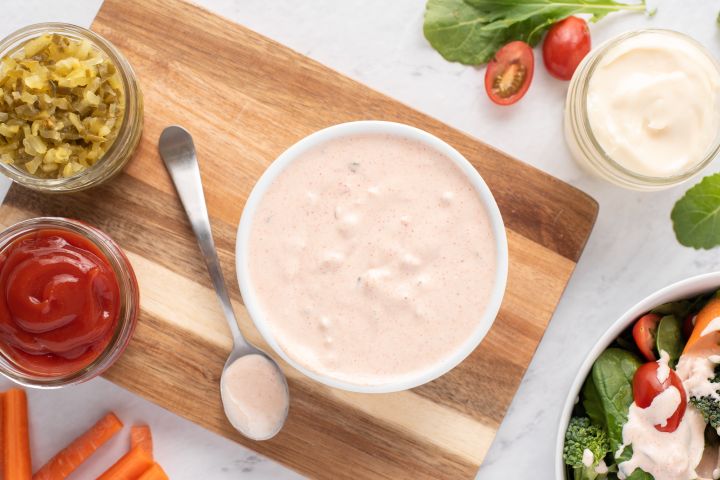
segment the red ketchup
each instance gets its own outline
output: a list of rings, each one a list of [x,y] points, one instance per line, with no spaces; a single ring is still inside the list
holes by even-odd
[[[59,376],[74,373],[92,363],[110,343],[119,319],[120,289],[115,273],[108,260],[98,247],[82,235],[59,229],[42,229],[25,235],[15,240],[0,253],[0,347],[4,354],[24,370],[40,376]]]

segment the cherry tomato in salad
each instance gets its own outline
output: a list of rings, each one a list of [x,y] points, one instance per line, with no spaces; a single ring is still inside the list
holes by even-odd
[[[686,340],[690,338],[694,329],[697,316],[693,314],[690,314],[684,319],[682,327],[682,331],[684,336]]]
[[[649,361],[657,360],[654,350],[657,330],[661,317],[660,315],[652,313],[648,313],[636,321],[632,331],[633,337],[638,348],[644,357]]]
[[[485,88],[490,100],[499,105],[507,105],[514,104],[524,96],[531,83],[534,71],[534,55],[531,47],[523,41],[513,41],[502,47],[488,64],[485,76]]]
[[[641,366],[636,372],[633,379],[633,395],[635,403],[641,408],[646,408],[650,406],[654,398],[672,386],[674,386],[679,391],[681,398],[681,402],[675,411],[667,420],[665,425],[658,424],[654,427],[661,432],[672,432],[676,430],[684,415],[687,405],[687,396],[681,380],[674,370],[670,369],[668,377],[661,383],[658,378],[658,370],[659,366],[657,362],[650,362]]]
[[[589,28],[587,22],[580,18],[571,16],[553,25],[546,35],[543,46],[543,57],[546,68],[551,75],[562,80],[570,80],[581,61],[589,52],[591,48],[591,40]]]

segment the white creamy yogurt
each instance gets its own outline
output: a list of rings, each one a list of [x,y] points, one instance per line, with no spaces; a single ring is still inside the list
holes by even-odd
[[[250,354],[239,358],[233,362],[223,374],[221,380],[221,394],[226,415],[233,426],[242,433],[253,439],[262,440],[270,438],[276,434],[282,426],[286,417],[289,406],[286,385],[284,380],[273,363],[263,356],[258,354]]]
[[[697,477],[695,470],[701,460],[704,449],[704,435],[705,423],[702,415],[693,408],[687,408],[683,418],[675,432],[659,432],[654,425],[664,424],[677,408],[681,400],[681,395],[677,388],[672,386],[655,397],[648,408],[642,409],[633,402],[630,408],[627,422],[622,429],[624,446],[632,445],[633,453],[631,460],[620,463],[618,475],[622,480],[630,475],[635,469],[639,468],[653,476],[655,480],[689,480]]]
[[[666,178],[685,173],[703,160],[714,146],[720,129],[720,75],[715,64],[699,46],[683,36],[661,31],[649,31],[632,36],[613,46],[599,61],[588,83],[587,98],[587,113],[592,133],[603,150],[618,164],[633,173],[651,177]]]

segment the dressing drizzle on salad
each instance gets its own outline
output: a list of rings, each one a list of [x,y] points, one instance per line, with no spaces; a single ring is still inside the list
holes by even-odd
[[[642,316],[607,349],[597,358],[583,388],[565,437],[564,460],[568,467],[567,478],[574,480],[709,480],[720,479],[720,293],[662,305]]]

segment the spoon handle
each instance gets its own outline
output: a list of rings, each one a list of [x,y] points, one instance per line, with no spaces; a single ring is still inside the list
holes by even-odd
[[[186,130],[178,126],[171,126],[164,129],[160,137],[159,146],[161,156],[173,182],[196,237],[217,295],[228,323],[233,339],[235,349],[242,347],[251,348],[239,329],[226,286],[212,235],[210,222],[203,191],[199,167],[192,138]]]

